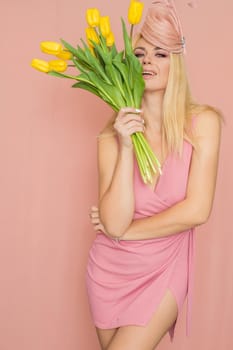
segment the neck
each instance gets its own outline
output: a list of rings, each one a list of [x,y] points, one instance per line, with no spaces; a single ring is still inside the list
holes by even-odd
[[[163,101],[164,95],[164,91],[159,91],[157,92],[145,92],[143,97],[142,104],[142,108],[144,112],[143,117],[145,119],[146,127],[148,133],[152,132],[153,134],[157,133],[158,135],[161,131],[162,119]]]

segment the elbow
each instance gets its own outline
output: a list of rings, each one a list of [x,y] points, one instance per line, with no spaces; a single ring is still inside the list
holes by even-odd
[[[125,227],[117,225],[112,225],[110,222],[109,224],[105,224],[104,226],[106,231],[108,235],[114,238],[120,238],[125,232],[127,227]]]
[[[127,228],[130,224],[130,222],[126,221],[123,223],[122,221],[118,220],[117,221],[112,218],[105,218],[104,216],[102,217],[101,218],[101,223],[103,224],[104,228],[108,235],[114,238],[120,238],[125,232]]]
[[[197,226],[205,224],[208,220],[210,215],[210,210],[205,210],[207,209],[200,208],[200,211],[199,209],[195,216],[195,221]]]
[[[117,238],[121,237],[125,232],[131,223],[133,219],[134,208],[133,206],[128,208],[116,208],[116,207],[112,209],[105,205],[100,205],[99,208],[99,218],[101,223],[104,227],[105,230],[108,235]]]

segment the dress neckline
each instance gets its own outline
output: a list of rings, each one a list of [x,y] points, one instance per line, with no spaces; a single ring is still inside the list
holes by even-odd
[[[168,160],[170,159],[171,154],[168,154],[164,161],[162,166],[161,167],[162,174],[158,174],[157,180],[153,188],[149,186],[146,183],[145,185],[148,189],[150,191],[153,193],[155,193],[157,190],[160,184],[162,179],[164,176],[164,172],[166,168]],[[140,173],[139,175],[141,176]]]
[[[138,166],[137,163],[136,156],[135,159],[135,165],[137,169],[137,173],[139,177],[142,184],[147,188],[149,192],[154,193],[156,192],[161,183],[163,176],[164,178],[164,173],[166,169],[168,162],[171,156],[171,154],[168,154],[164,161],[162,166],[161,167],[162,174],[158,174],[157,180],[153,188],[144,183],[141,177],[140,171]]]

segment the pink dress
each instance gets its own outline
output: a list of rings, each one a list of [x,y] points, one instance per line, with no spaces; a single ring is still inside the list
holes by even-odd
[[[194,228],[182,232],[161,238],[118,242],[108,237],[102,233],[98,233],[90,249],[87,266],[86,283],[91,313],[95,326],[99,328],[106,329],[129,325],[146,325],[158,307],[168,287],[173,294],[177,302],[178,309],[180,313],[187,294],[186,335],[189,336],[190,328],[193,281],[194,236]],[[163,174],[159,177],[155,190],[151,189],[142,182],[136,161],[134,158],[134,176],[135,208],[134,219],[142,218],[156,214],[166,209],[185,198],[192,152],[192,145],[184,139],[182,158],[178,158],[173,154],[168,156],[162,168]],[[169,331],[170,341],[173,341],[174,334],[177,318]]]

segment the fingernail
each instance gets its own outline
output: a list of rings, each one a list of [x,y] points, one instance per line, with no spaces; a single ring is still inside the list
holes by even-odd
[[[136,112],[139,113],[141,112],[141,109],[135,109]]]
[[[143,118],[142,121],[143,125],[145,122]]]

